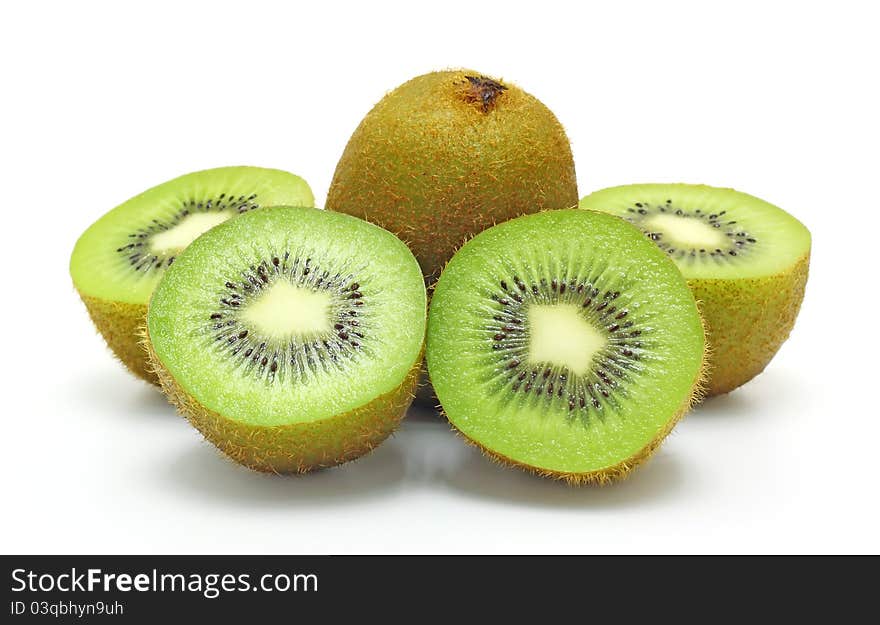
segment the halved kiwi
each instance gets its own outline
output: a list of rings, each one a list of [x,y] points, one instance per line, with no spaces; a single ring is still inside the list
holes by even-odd
[[[729,189],[687,184],[639,184],[604,189],[583,198],[579,204],[583,208],[604,211],[621,217],[638,227],[680,268],[700,304],[707,328],[710,347],[708,395],[728,392],[747,382],[763,370],[790,334],[802,302],[807,279],[811,244],[810,233],[804,225],[782,209],[748,194]]]
[[[313,206],[314,199],[308,184],[300,177],[280,170],[251,167],[225,167],[190,173],[154,187],[127,201],[107,213],[85,231],[76,243],[70,262],[70,271],[75,286],[96,326],[118,358],[135,374],[153,383],[159,382],[147,365],[146,356],[139,337],[145,318],[147,301],[165,271],[185,247],[201,233],[233,216],[261,207],[281,204]]]
[[[235,461],[261,471],[282,473],[301,472],[342,463],[370,451],[393,431],[410,403],[420,368],[426,318],[426,293],[420,268],[407,246],[389,232],[354,217],[308,208],[268,208],[254,211],[217,226],[194,241],[171,266],[153,294],[147,315],[148,347],[164,391],[200,432]]]
[[[704,332],[694,299],[676,266],[635,228],[611,215],[574,209],[537,213],[502,223],[474,237],[458,251],[441,275],[432,298],[428,325],[427,362],[430,378],[448,419],[462,434],[497,459],[573,483],[603,483],[622,476],[650,455],[690,406],[698,393],[704,359]]]

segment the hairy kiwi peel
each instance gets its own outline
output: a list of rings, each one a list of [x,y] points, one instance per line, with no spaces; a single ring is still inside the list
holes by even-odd
[[[81,299],[85,305],[90,317],[114,355],[135,375],[154,385],[159,385],[159,380],[148,361],[143,346],[131,338],[143,334],[147,310],[145,305],[107,300],[79,293]]]
[[[788,271],[767,277],[736,280],[691,279],[687,281],[698,301],[711,344],[708,367],[710,373],[706,390],[707,397],[729,392],[744,384],[762,372],[791,333],[803,299],[808,275],[809,257],[808,253]],[[724,355],[719,359],[716,354]]]
[[[157,378],[165,395],[178,410],[201,434],[235,462],[264,473],[289,474],[301,474],[338,465],[362,456],[371,451],[393,433],[406,414],[406,410],[413,399],[422,364],[419,359],[398,387],[353,410],[319,421],[266,427],[234,422],[203,406],[183,389],[161,363],[150,342],[148,330],[144,330],[144,338],[152,372]]]
[[[390,230],[409,245],[420,264],[429,284],[464,240],[498,222],[543,209],[569,208],[578,204],[574,164],[568,139],[556,116],[539,101],[516,86],[487,78],[471,70],[449,70],[418,76],[388,93],[366,116],[354,132],[339,161],[327,196],[326,209],[356,215]]]

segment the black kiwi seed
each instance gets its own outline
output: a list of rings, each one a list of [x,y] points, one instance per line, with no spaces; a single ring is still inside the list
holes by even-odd
[[[235,276],[223,283],[223,290],[217,294],[218,311],[210,313],[206,329],[213,337],[218,350],[242,364],[249,363],[243,370],[246,374],[264,379],[268,382],[294,381],[311,375],[310,369],[321,367],[324,361],[338,362],[355,359],[363,348],[363,342],[369,340],[369,325],[357,319],[359,310],[363,310],[368,302],[368,295],[358,282],[342,278],[340,273],[334,272],[309,258],[302,260],[303,255],[294,250],[285,250],[284,253],[271,254],[248,265]],[[264,336],[255,327],[248,327],[241,315],[250,303],[279,280],[285,280],[295,285],[328,293],[333,301],[331,325],[332,333],[309,342],[293,339],[286,343]]]
[[[552,277],[529,280],[530,287],[516,275],[496,282],[501,291],[487,294],[495,312],[486,328],[493,358],[497,358],[499,366],[496,374],[507,388],[524,400],[527,395],[533,401],[551,402],[562,401],[572,413],[576,411],[585,419],[594,411],[601,411],[604,403],[614,404],[642,369],[638,362],[645,354],[641,347],[625,342],[625,337],[641,335],[642,329],[625,333],[621,332],[639,322],[637,310],[622,290],[613,288],[601,289],[602,277],[585,276],[572,278]],[[607,338],[606,347],[597,355],[589,371],[581,375],[574,374],[564,367],[553,365],[536,368],[528,366],[527,342],[522,339],[528,335],[527,320],[528,308],[532,303],[549,304],[558,303],[574,305],[587,322],[604,332]],[[510,284],[514,284],[525,296],[515,300],[511,297]]]
[[[140,253],[134,254],[127,254],[132,249],[144,246],[145,240],[161,232],[169,230],[176,226],[186,217],[193,213],[222,212],[228,210],[243,212],[259,208],[260,204],[256,202],[257,194],[253,193],[246,197],[242,195],[238,203],[228,202],[225,191],[214,198],[191,199],[183,202],[175,213],[170,217],[162,221],[152,218],[150,222],[133,233],[128,234],[126,238],[134,238],[141,241],[135,246],[126,245],[119,247],[116,251],[127,256],[126,261],[134,271],[144,271],[153,268],[158,269],[164,266],[170,266],[176,257],[172,254],[151,257]]]
[[[720,261],[735,262],[733,258],[748,252],[749,246],[758,242],[745,231],[732,230],[730,226],[736,226],[738,222],[734,219],[722,223],[717,220],[725,215],[727,211],[721,211],[717,213],[705,214],[700,208],[690,211],[680,208],[676,208],[675,215],[687,218],[700,219],[708,222],[711,227],[718,229],[725,228],[725,235],[729,238],[744,238],[748,245],[731,242],[731,246],[726,249],[717,249],[709,254],[716,257]],[[641,228],[648,238],[655,242],[658,246],[670,255],[680,259],[688,258],[696,262],[697,254],[707,254],[707,249],[677,249],[663,242],[662,233],[653,230],[644,225],[645,220],[657,212],[664,213],[671,208],[672,201],[667,199],[665,205],[653,205],[648,202],[637,202],[633,204],[638,209],[628,208],[627,212],[635,214],[627,220]]]

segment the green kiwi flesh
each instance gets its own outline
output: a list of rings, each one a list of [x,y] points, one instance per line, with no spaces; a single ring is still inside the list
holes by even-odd
[[[135,374],[154,383],[158,380],[149,368],[140,338],[149,297],[167,269],[187,245],[204,231],[232,217],[256,208],[281,204],[312,207],[314,198],[308,184],[298,176],[280,170],[241,166],[217,168],[188,174],[156,186],[132,198],[108,212],[86,230],[77,241],[70,260],[70,271],[74,284],[97,328],[117,356]]]
[[[204,436],[237,462],[264,472],[295,473],[338,464],[369,452],[394,430],[410,402],[420,368],[426,320],[426,292],[418,264],[407,247],[393,235],[376,226],[347,215],[310,208],[281,207],[250,212],[211,229],[191,244],[168,270],[152,296],[147,319],[149,349],[164,391]]]
[[[527,215],[490,228],[466,243],[449,262],[437,283],[430,307],[426,356],[430,378],[444,411],[455,428],[493,457],[543,475],[578,483],[604,483],[622,476],[650,455],[699,394],[705,347],[704,332],[695,301],[677,267],[635,227],[607,214],[571,209]]]
[[[731,391],[763,371],[792,330],[803,299],[808,273],[811,244],[810,233],[804,225],[785,211],[756,197],[731,189],[685,184],[636,184],[605,189],[582,198],[580,207],[617,215],[641,229],[679,267],[700,304],[707,328],[710,350],[707,394],[714,395]]]

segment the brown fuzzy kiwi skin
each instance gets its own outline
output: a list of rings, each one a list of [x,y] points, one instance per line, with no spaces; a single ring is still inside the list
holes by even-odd
[[[709,359],[709,375],[706,387],[708,397],[732,391],[761,373],[788,337],[793,327],[803,299],[807,280],[810,255],[809,251],[788,270],[771,276],[751,279],[690,279],[688,284],[700,304],[712,349]]]
[[[390,92],[367,114],[353,134],[338,163],[326,200],[326,208],[358,216],[393,232],[410,246],[430,284],[462,241],[500,221],[541,210],[573,207],[578,201],[575,169],[569,141],[558,119],[540,101],[512,84],[503,83],[504,90],[490,92],[492,99],[488,104],[478,96],[480,88],[467,77],[484,79],[480,73],[468,70],[449,70],[418,76]]]
[[[301,474],[338,465],[360,457],[370,452],[394,432],[403,418],[413,398],[421,366],[420,357],[398,387],[351,411],[315,422],[266,427],[236,423],[205,407],[186,393],[160,361],[149,340],[149,333],[144,331],[144,342],[151,364],[163,391],[170,401],[205,438],[235,462],[260,472],[279,474]]]
[[[146,324],[147,307],[144,305],[113,301],[93,297],[79,293],[95,326],[113,353],[126,367],[131,373],[152,384],[159,386],[159,379],[153,371],[140,337]]]

